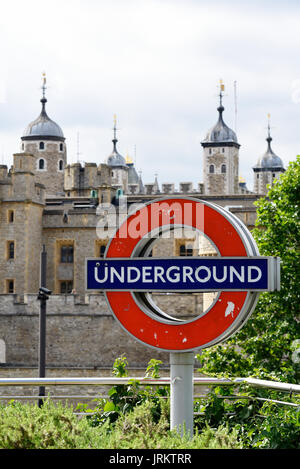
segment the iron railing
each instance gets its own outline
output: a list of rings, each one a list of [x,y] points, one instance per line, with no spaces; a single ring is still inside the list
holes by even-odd
[[[13,386],[37,386],[41,387],[62,386],[86,386],[127,385],[133,380],[137,380],[142,385],[152,386],[163,385],[171,385],[170,377],[153,378],[139,377],[52,377],[46,378],[0,378],[0,387]],[[230,385],[247,384],[253,387],[260,387],[289,393],[290,396],[300,394],[300,385],[252,378],[238,378],[232,379],[226,378],[194,377],[193,382],[195,386]],[[0,399],[27,399],[31,400],[38,399],[90,399],[94,399],[94,396],[69,395],[45,396],[34,395],[27,396],[0,395]],[[257,397],[256,399],[271,402],[298,407],[298,404],[282,401]],[[238,399],[243,398],[248,399],[248,396],[221,396],[219,397],[231,399],[234,398]],[[194,396],[195,398],[199,397],[203,398],[204,396]],[[175,377],[176,380],[182,379],[179,377]]]

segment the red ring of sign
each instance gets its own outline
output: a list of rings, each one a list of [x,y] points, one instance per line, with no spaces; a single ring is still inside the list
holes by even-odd
[[[247,291],[239,292],[221,292],[217,302],[202,316],[190,322],[169,324],[153,318],[146,314],[136,302],[131,292],[112,292],[106,292],[106,298],[115,317],[128,332],[137,339],[147,345],[165,351],[188,351],[203,348],[225,334],[235,321],[241,312],[247,297]],[[211,207],[193,199],[188,200],[192,205],[190,220],[184,220],[186,225],[203,230],[205,235],[212,240],[222,256],[247,257],[247,252],[239,234],[232,224],[220,213]],[[146,211],[149,218],[152,203],[160,204],[171,203],[181,204],[182,208],[187,199],[172,198],[153,201],[137,212],[129,216],[113,237],[107,249],[106,258],[122,257],[130,258],[136,246],[148,232],[141,232],[139,237],[130,237],[128,227],[133,219],[141,214],[141,211]],[[203,204],[205,224],[202,228],[195,222],[196,204]],[[166,224],[182,224],[182,219],[178,218],[175,211],[171,220]],[[235,304],[233,313],[225,316],[225,311],[229,301]],[[151,225],[152,229],[164,226],[161,220],[155,226]]]

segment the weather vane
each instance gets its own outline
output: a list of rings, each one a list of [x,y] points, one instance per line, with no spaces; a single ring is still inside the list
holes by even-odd
[[[44,71],[42,74],[42,84],[43,98],[45,98],[46,84],[46,74]]]

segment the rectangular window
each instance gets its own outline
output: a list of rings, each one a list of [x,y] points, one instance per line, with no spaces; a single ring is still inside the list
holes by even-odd
[[[61,248],[61,254],[60,259],[61,263],[73,263],[74,259],[74,250],[73,245],[62,245]]]
[[[104,257],[104,254],[106,249],[106,245],[100,245],[99,250],[99,257],[102,258]]]
[[[14,293],[14,280],[10,279],[7,279],[6,282],[6,293]]]
[[[15,245],[14,241],[7,241],[7,259],[14,259],[15,257]]]
[[[14,221],[14,210],[8,210],[8,214],[7,219],[8,217],[8,223],[13,223]]]
[[[60,293],[63,294],[71,294],[73,289],[73,281],[61,281],[60,284]]]

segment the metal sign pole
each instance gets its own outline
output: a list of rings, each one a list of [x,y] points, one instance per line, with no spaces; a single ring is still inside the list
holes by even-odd
[[[170,353],[170,398],[170,422],[171,430],[175,430],[183,436],[184,431],[191,439],[193,436],[193,380],[194,358],[194,352],[180,352],[178,353]]]

